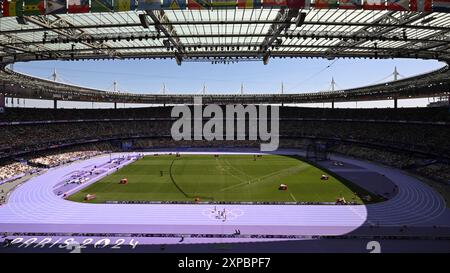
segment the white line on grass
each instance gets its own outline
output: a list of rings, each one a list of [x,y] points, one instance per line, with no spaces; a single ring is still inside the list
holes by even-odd
[[[292,198],[296,203],[297,201],[293,194],[291,193],[289,193]]]

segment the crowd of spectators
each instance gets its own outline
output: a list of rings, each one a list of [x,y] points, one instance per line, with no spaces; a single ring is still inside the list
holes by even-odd
[[[335,109],[327,108],[295,107],[288,106],[284,107],[280,107],[280,119],[333,119],[358,120],[387,121],[432,122],[450,122],[450,115],[447,107],[407,108],[354,109],[338,108]],[[0,117],[0,123],[17,122],[48,121],[81,120],[130,119],[169,119],[172,107],[156,107],[129,108],[109,109],[55,109],[33,108],[7,108],[5,112]]]
[[[448,107],[404,108],[396,108],[364,109],[353,109],[337,108],[333,109],[329,108],[318,108],[284,107],[280,109],[280,118],[293,118],[316,119],[361,120],[380,121],[397,122],[395,121],[418,122],[425,122],[429,123],[436,122],[450,122],[450,115]]]
[[[412,166],[419,172],[429,176],[438,175],[440,179],[448,179],[448,165],[439,160],[432,164],[422,163],[422,157],[417,157],[415,153],[425,154],[425,159],[450,159],[450,153],[450,111],[445,108],[364,109],[338,109],[284,107],[280,109],[280,147],[303,148],[310,143],[317,140],[332,144],[330,150],[336,152],[380,162],[400,168],[408,168]],[[36,165],[51,166],[58,165],[85,156],[91,156],[106,150],[121,150],[120,145],[114,145],[113,141],[132,140],[134,148],[139,149],[163,147],[259,147],[259,141],[171,141],[171,128],[173,121],[170,117],[171,107],[150,107],[148,108],[116,109],[54,109],[7,108],[5,113],[0,116],[0,157],[9,157],[20,154],[32,154],[29,162]],[[80,147],[91,147],[91,149],[84,148],[83,152],[71,149],[61,153],[61,147],[73,145]],[[55,154],[48,152],[48,148],[57,148]]]
[[[450,157],[450,138],[447,137],[450,135],[450,126],[429,125],[421,124],[398,124],[362,122],[332,121],[282,121],[280,124],[280,135],[289,136],[334,139],[356,142],[376,144],[390,147],[401,148],[408,150],[413,150],[442,155]]]
[[[23,174],[31,173],[37,170],[37,168],[29,165],[23,162],[14,162],[8,161],[10,162],[3,162],[3,163],[0,167],[0,182],[16,177]]]
[[[450,158],[450,126],[446,125],[408,123],[400,123],[396,124],[379,122],[344,121],[324,120],[317,121],[305,120],[280,120],[280,138],[313,138],[346,141],[357,143],[365,143],[432,154]],[[108,121],[74,122],[39,124],[7,125],[3,126],[0,135],[0,149],[3,153],[20,150],[25,151],[32,151],[54,146],[100,140],[120,139],[146,137],[170,137],[173,122],[169,120],[152,121],[148,120],[135,121]],[[195,141],[190,144],[195,145]]]
[[[403,169],[413,165],[419,163],[420,159],[414,157],[410,154],[403,153],[396,151],[396,152],[374,148],[364,147],[358,145],[342,144],[337,145],[330,146],[330,151],[351,156],[353,157],[362,158],[370,161],[374,161],[398,168]]]
[[[428,177],[434,180],[440,180],[446,182],[448,183],[446,184],[450,184],[450,164],[440,163],[435,163],[433,164],[432,164],[417,168],[416,171],[422,175],[426,177]]]
[[[31,164],[46,167],[53,167],[78,160],[85,159],[98,155],[102,153],[101,151],[74,151],[72,152],[68,152],[57,154],[48,155],[35,158],[34,158],[29,161]]]
[[[50,150],[45,151],[40,153],[34,153],[29,155],[25,157],[29,164],[36,166],[43,167],[53,167],[68,163],[75,161],[92,157],[105,153],[113,151],[117,151],[119,150],[110,143],[106,142],[99,142],[97,143],[92,143],[74,146],[60,149]]]
[[[412,153],[397,151],[391,151],[378,148],[365,147],[358,145],[338,144],[330,147],[329,151],[347,155],[358,158],[376,162],[413,172],[436,181],[440,181],[447,184],[450,184],[450,161],[440,160],[433,159],[429,157],[416,155]]]
[[[6,160],[0,161],[0,183],[14,180],[28,174],[34,173],[38,171],[42,168],[46,168],[58,166],[64,164],[78,160],[85,159],[108,152],[120,150],[107,142],[88,144],[74,147],[52,150],[26,156],[13,161],[14,160]]]
[[[0,150],[19,150],[30,151],[48,147],[74,143],[105,139],[122,138],[129,138],[139,136],[155,136],[163,134],[170,135],[171,122],[133,121],[119,121],[115,122],[112,121],[108,122],[77,122],[24,125],[12,125],[2,126],[0,142]]]
[[[56,109],[58,110],[41,108],[8,108],[4,114],[0,115],[0,123],[14,122],[49,121],[80,120],[128,119],[143,119],[166,118],[170,117],[171,109],[170,107],[146,107],[144,108],[129,108],[107,109]]]

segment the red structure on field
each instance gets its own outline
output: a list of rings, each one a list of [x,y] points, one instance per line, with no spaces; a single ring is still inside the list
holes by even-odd
[[[122,178],[119,183],[120,184],[128,184],[128,179],[126,178]]]
[[[95,199],[96,197],[96,195],[94,194],[87,194],[84,199],[85,201],[89,201]]]
[[[346,205],[347,203],[347,202],[344,197],[341,197],[337,199],[336,202],[337,205]]]

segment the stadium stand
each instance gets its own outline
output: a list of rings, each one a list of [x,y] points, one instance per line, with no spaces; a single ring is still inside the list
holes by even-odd
[[[280,112],[280,147],[306,149],[307,145],[319,141],[325,143],[330,151],[378,162],[399,168],[411,170],[440,181],[448,181],[449,174],[450,142],[449,111],[446,107],[387,109],[331,109],[288,107],[281,107]],[[170,147],[257,147],[258,141],[207,142],[201,141],[173,142],[170,136],[170,130],[173,120],[170,116],[171,107],[151,107],[147,108],[110,109],[43,109],[9,108],[0,117],[1,126],[0,157],[7,159],[25,156],[30,163],[42,167],[54,166],[81,158],[89,157],[105,151],[121,150],[123,141],[131,142],[134,149]]]
[[[30,159],[29,162],[31,164],[45,167],[50,168],[48,167],[53,167],[78,160],[86,159],[97,155],[101,153],[100,151],[75,151],[73,152],[67,152],[59,154],[51,154],[35,158]]]
[[[18,162],[6,161],[5,163],[4,161],[0,167],[0,182],[16,177],[22,174],[29,173],[33,172],[36,168],[32,166],[22,163]]]
[[[280,117],[284,119],[294,118],[313,119],[333,119],[387,121],[431,122],[450,122],[450,117],[448,108],[442,107],[414,108],[405,108],[395,109],[391,108],[369,109],[342,109],[295,107],[286,106],[280,109]],[[30,108],[8,108],[6,112],[0,116],[0,126],[9,123],[21,123],[29,121],[54,121],[77,120],[128,119],[151,119],[170,118],[171,107],[146,107],[144,108],[101,109],[60,109]]]

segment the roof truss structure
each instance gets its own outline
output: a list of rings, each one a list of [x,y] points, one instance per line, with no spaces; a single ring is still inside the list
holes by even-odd
[[[5,63],[20,61],[45,60],[121,59],[132,58],[173,58],[180,64],[184,61],[226,62],[255,60],[267,62],[269,58],[321,57],[330,58],[348,57],[353,58],[417,58],[446,60],[450,59],[450,13],[372,10],[316,9],[305,9],[274,8],[268,9],[167,10],[157,10],[54,15],[40,16],[24,16],[25,24],[19,24],[15,17],[0,18],[0,62]],[[147,25],[141,23],[140,16],[146,17]],[[304,16],[303,20],[299,20],[299,16]]]

